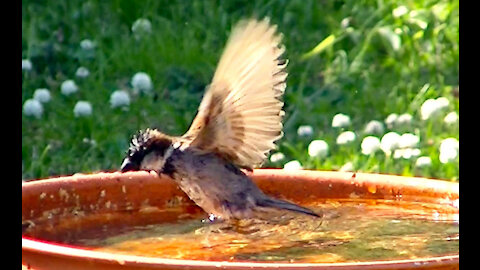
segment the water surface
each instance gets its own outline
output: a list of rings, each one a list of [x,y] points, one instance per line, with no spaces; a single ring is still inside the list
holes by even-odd
[[[108,228],[108,236],[102,236],[106,228],[99,228],[97,233],[91,231],[88,235],[67,236],[64,242],[94,250],[133,255],[180,259],[231,261],[294,262],[344,262],[378,260],[406,259],[459,254],[459,235],[458,208],[454,205],[442,205],[399,201],[359,200],[327,200],[314,206],[310,206],[313,210],[324,213],[324,217],[320,219],[303,215],[289,214],[279,215],[271,223],[256,220],[242,221],[235,224],[204,222],[205,214],[199,214],[176,222],[117,228]]]

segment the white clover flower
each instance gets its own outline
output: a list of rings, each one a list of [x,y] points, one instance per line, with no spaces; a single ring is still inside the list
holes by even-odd
[[[82,49],[87,51],[90,50],[94,49],[95,45],[92,41],[88,39],[85,39],[80,42],[80,46]]]
[[[380,149],[380,139],[376,137],[372,136],[366,136],[362,141],[361,146],[361,150],[364,155],[369,155],[374,153],[378,150]]]
[[[393,158],[396,159],[401,158],[408,159],[406,160],[413,158],[411,157],[416,157],[420,155],[421,153],[420,149],[416,148],[403,148],[401,149],[397,149],[394,151]]]
[[[396,149],[395,151],[394,149],[393,155],[392,155],[394,159],[398,159],[402,157],[404,152],[404,149]]]
[[[341,27],[344,29],[348,28],[350,26],[351,18],[352,17],[347,17],[343,19],[342,19],[341,23]]]
[[[78,87],[73,80],[65,80],[61,85],[61,93],[67,96],[78,91]]]
[[[285,157],[284,153],[278,152],[273,154],[270,157],[270,161],[274,163],[278,162],[284,159]]]
[[[313,134],[313,130],[312,126],[306,125],[302,125],[298,127],[297,131],[297,135],[301,137],[307,137],[312,135]]]
[[[140,37],[140,35],[151,33],[151,22],[147,19],[143,18],[139,18],[133,23],[131,29],[133,33],[134,33],[136,37]]]
[[[440,97],[436,99],[436,102],[439,109],[442,110],[448,108],[449,104],[449,100],[445,97]]]
[[[332,120],[332,127],[339,128],[346,127],[350,125],[351,123],[350,117],[347,115],[340,113],[339,113],[335,115]]]
[[[122,90],[117,90],[113,92],[110,97],[110,103],[112,108],[120,107],[125,106],[129,106],[130,104],[130,98],[127,92]]]
[[[131,83],[134,89],[137,91],[145,92],[145,93],[150,91],[152,88],[152,81],[150,77],[147,73],[143,72],[137,72],[132,78]]]
[[[458,155],[458,151],[452,150],[454,149],[451,149],[447,150],[440,152],[439,158],[440,162],[444,164],[447,163],[455,161]]]
[[[365,125],[364,133],[369,134],[382,134],[384,131],[384,126],[382,122],[375,120],[371,120],[373,121],[368,122],[366,126]]]
[[[432,164],[431,158],[428,156],[421,156],[416,160],[415,167],[419,168],[423,168],[430,167]]]
[[[84,78],[88,77],[90,73],[88,69],[82,66],[83,67],[79,67],[76,71],[75,76],[79,78]]]
[[[28,59],[22,59],[22,71],[28,71],[32,70],[33,66],[31,61]]]
[[[39,88],[34,91],[33,97],[36,101],[37,100],[42,103],[48,103],[51,99],[51,95],[49,90],[45,88]]]
[[[383,136],[381,140],[380,147],[385,154],[389,155],[394,150],[398,147],[400,136],[398,133],[394,132],[389,132]]]
[[[412,148],[417,146],[420,140],[419,137],[411,133],[405,133],[401,135],[398,142],[398,146],[401,148]]]
[[[411,154],[413,157],[417,157],[420,156],[421,152],[422,151],[418,148],[411,148]]]
[[[292,160],[292,161],[285,163],[283,169],[286,170],[299,170],[303,169],[302,165],[301,164],[298,160]]]
[[[354,170],[354,166],[352,162],[348,162],[344,164],[339,170],[339,171],[344,172],[353,172]]]
[[[408,8],[406,6],[402,5],[392,10],[392,15],[396,18],[400,17],[408,13]]]
[[[27,100],[26,100],[23,106],[23,110],[25,115],[29,116],[33,116],[37,118],[39,118],[42,116],[43,112],[43,107],[41,103],[38,100],[34,99],[29,99]]]
[[[74,111],[75,118],[76,117],[89,116],[91,115],[93,110],[91,105],[90,102],[86,101],[78,101],[75,106],[73,111]]]
[[[447,114],[444,119],[444,123],[446,123],[448,125],[452,125],[457,123],[458,121],[458,114],[455,112],[451,112]]]
[[[396,123],[398,116],[398,114],[394,113],[390,113],[392,114],[389,114],[385,120],[385,124],[390,128],[394,126],[393,125]]]
[[[442,141],[440,145],[440,153],[439,158],[440,162],[444,164],[447,163],[452,162],[457,158],[459,151],[459,143],[457,139],[453,138],[447,138]]]
[[[424,120],[428,119],[437,112],[438,107],[436,103],[435,99],[428,99],[422,104],[421,109],[421,116],[422,120]]]
[[[445,139],[441,141],[440,147],[440,151],[446,150],[449,149],[453,149],[458,150],[459,148],[459,141],[455,138],[450,137],[450,138]]]
[[[413,116],[407,113],[406,113],[399,115],[395,122],[395,124],[399,125],[404,126],[411,124]]]
[[[318,157],[323,158],[327,156],[328,155],[329,147],[327,143],[323,140],[314,140],[309,144],[308,149],[308,153],[310,157]]]
[[[402,157],[404,152],[404,149],[396,149],[395,151],[394,149],[393,155],[392,155],[394,159],[398,159]]]
[[[429,99],[425,101],[422,105],[420,109],[421,115],[422,120],[426,120],[437,115],[443,110],[449,107],[449,102],[447,98],[443,97],[440,97],[436,99]]]
[[[97,143],[94,139],[84,138],[82,140],[83,143],[88,144],[92,146],[96,146],[97,144]]]
[[[355,141],[356,137],[355,133],[351,131],[345,131],[341,133],[337,136],[336,143],[339,145],[343,145],[351,143],[351,142]]]

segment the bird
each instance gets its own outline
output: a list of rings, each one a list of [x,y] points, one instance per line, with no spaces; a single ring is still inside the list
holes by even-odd
[[[217,220],[237,220],[268,217],[270,213],[288,211],[316,217],[322,217],[310,209],[288,201],[271,197],[262,192],[243,170],[251,171],[262,165],[271,150],[276,148],[275,142],[283,137],[283,126],[282,122],[284,115],[282,98],[285,91],[287,74],[286,68],[288,61],[282,57],[286,47],[280,43],[284,35],[277,33],[277,25],[271,25],[269,19],[260,20],[254,19],[245,19],[238,22],[232,30],[213,76],[211,83],[207,86],[196,115],[188,131],[183,136],[171,136],[163,133],[157,129],[148,128],[133,135],[125,157],[120,168],[121,172],[144,170],[154,171],[159,175],[165,175],[173,179],[192,201]]]

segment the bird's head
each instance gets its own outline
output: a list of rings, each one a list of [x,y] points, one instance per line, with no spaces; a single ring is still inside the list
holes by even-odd
[[[130,146],[127,152],[127,154],[121,166],[121,172],[144,170],[155,170],[157,173],[161,171],[165,162],[167,150],[171,147],[173,142],[172,137],[166,135],[154,129],[147,129],[144,131],[139,131],[131,140]]]

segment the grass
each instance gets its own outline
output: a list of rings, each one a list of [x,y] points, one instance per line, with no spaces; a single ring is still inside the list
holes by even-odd
[[[439,160],[439,143],[447,137],[458,138],[458,125],[448,126],[442,123],[442,117],[421,121],[419,112],[421,104],[429,98],[446,97],[450,102],[448,111],[459,111],[458,99],[454,93],[458,90],[459,26],[458,1],[431,0],[375,1],[320,1],[316,0],[264,1],[135,1],[123,0],[101,1],[43,1],[23,0],[22,5],[22,58],[31,60],[33,68],[30,72],[23,71],[22,102],[30,99],[37,88],[49,88],[53,99],[44,105],[44,113],[40,119],[22,115],[22,178],[27,179],[118,169],[132,134],[139,129],[156,127],[167,133],[179,135],[186,131],[194,116],[205,87],[209,83],[232,26],[242,18],[268,16],[283,34],[287,52],[289,77],[285,97],[285,135],[278,143],[278,150],[286,155],[285,160],[275,163],[267,162],[264,167],[281,167],[289,160],[297,159],[308,169],[337,170],[347,162],[352,162],[356,171],[413,175],[458,180],[458,160],[443,165]],[[432,166],[419,170],[414,167],[415,159],[394,159],[380,152],[370,156],[362,155],[360,149],[363,128],[369,120],[383,120],[391,113],[410,113],[414,120],[407,126],[394,127],[385,131],[408,132],[419,135],[421,154],[432,158]],[[348,146],[337,146],[335,140],[341,130],[331,128],[332,117],[339,112],[351,116],[351,126],[345,129],[357,132],[357,140]],[[139,70],[151,75],[154,87],[152,95],[136,95],[131,92],[130,78]],[[130,91],[131,105],[125,110],[109,107],[110,94],[118,88]],[[330,146],[329,156],[323,159],[308,157],[307,146],[314,139],[324,139]],[[147,18],[152,24],[152,33],[136,40],[130,28],[137,18]],[[87,100],[93,105],[93,116],[80,118],[74,117],[73,108],[78,100]],[[70,96],[60,94],[60,84],[67,79],[74,79],[80,91]],[[298,137],[296,130],[301,125],[311,125],[315,132],[309,137]],[[82,50],[79,44],[86,38],[97,44],[92,53]],[[87,67],[91,74],[85,79],[75,78],[75,70],[81,66]],[[398,18],[393,11],[403,4],[409,11]]]

